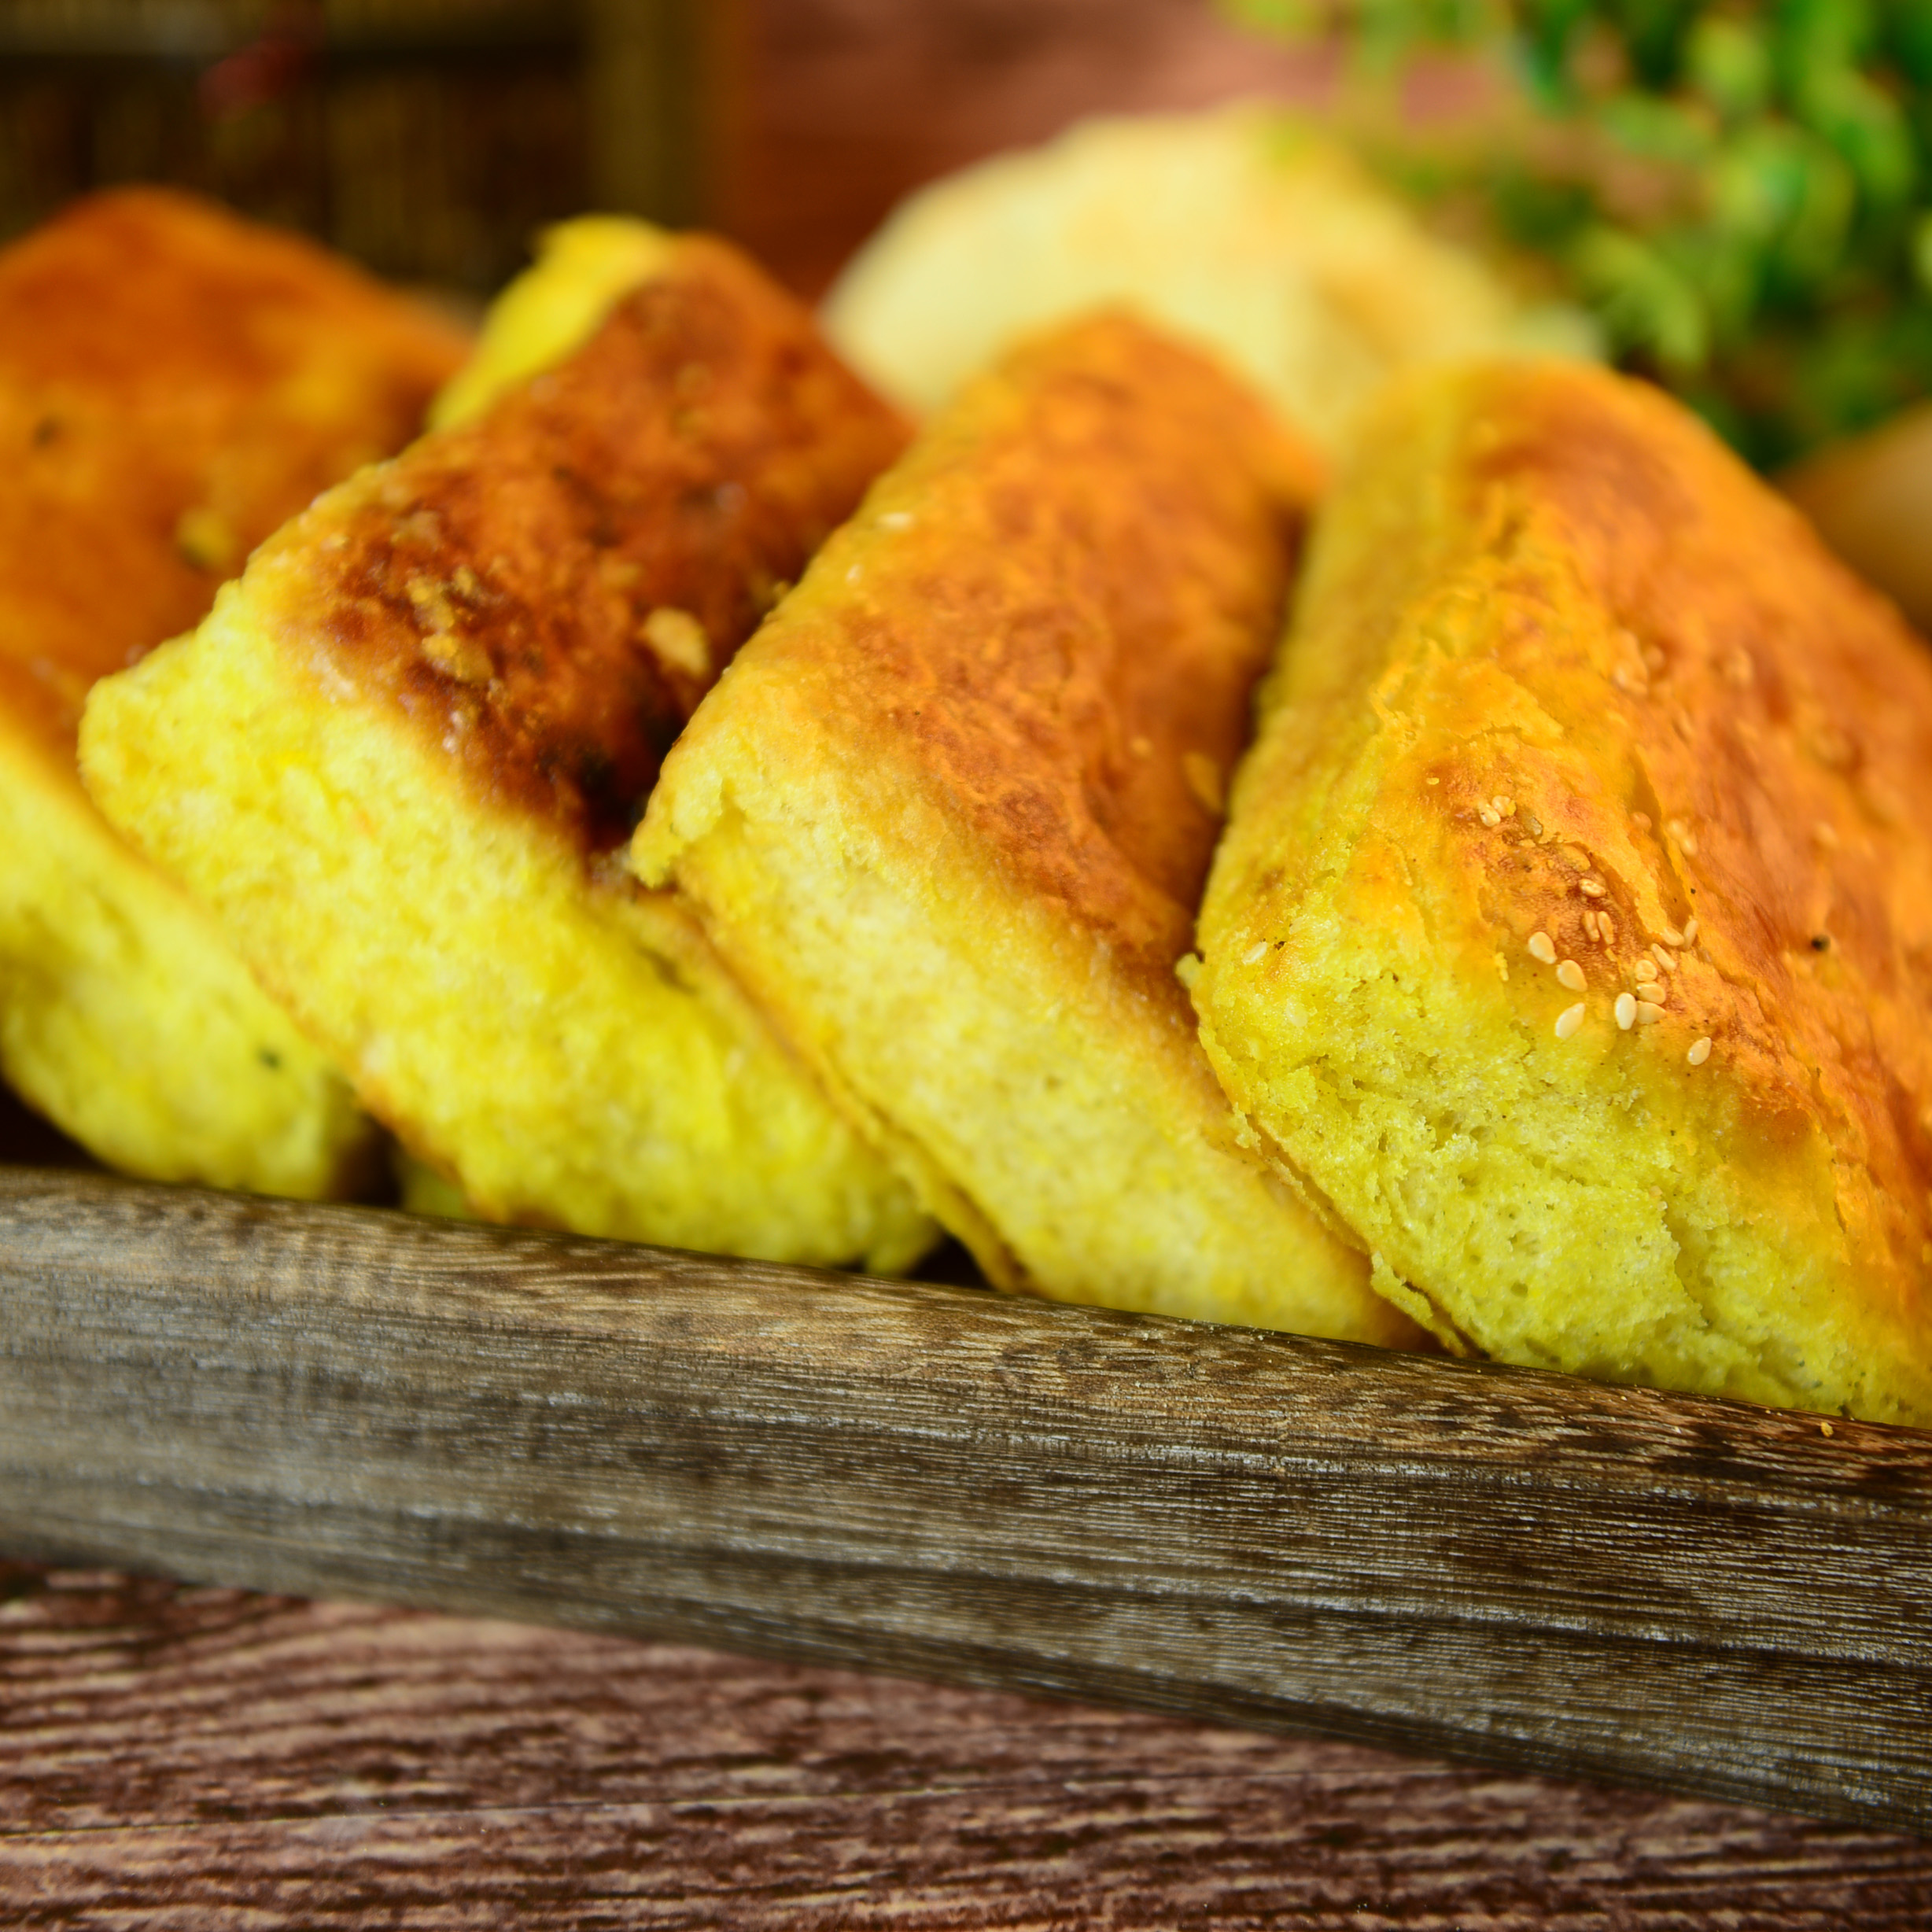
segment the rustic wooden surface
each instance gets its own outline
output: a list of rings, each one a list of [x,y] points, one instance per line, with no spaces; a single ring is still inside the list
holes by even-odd
[[[1932,1924],[1932,1844],[1741,1808],[1457,1768],[1355,1746],[1208,1728],[1152,1717],[500,1623],[0,1564],[0,1922],[11,1927],[478,1928],[1403,1928],[1405,1932],[1682,1932],[1855,1926],[1871,1932]]]
[[[0,1182],[0,1547],[269,1587],[415,1602],[1308,1730],[1923,1829],[1932,1813],[1932,1436],[1764,1410],[1292,1338],[1131,1318],[930,1285],[872,1282],[580,1241],[15,1171]]]

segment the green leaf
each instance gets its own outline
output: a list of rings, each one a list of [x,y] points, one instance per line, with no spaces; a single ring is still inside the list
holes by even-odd
[[[1800,119],[1842,157],[1867,201],[1879,208],[1898,205],[1910,197],[1917,179],[1918,163],[1910,128],[1894,100],[1869,79],[1849,68],[1823,68],[1806,77],[1794,96]]]
[[[1763,113],[1772,100],[1776,76],[1772,50],[1756,21],[1709,13],[1700,18],[1690,31],[1685,51],[1686,81],[1690,88],[1727,120],[1745,120]]]
[[[1704,367],[1709,355],[1710,328],[1703,302],[1692,284],[1657,249],[1636,236],[1604,224],[1589,230],[1573,245],[1570,264],[1616,347],[1652,358],[1665,371],[1687,374]]]

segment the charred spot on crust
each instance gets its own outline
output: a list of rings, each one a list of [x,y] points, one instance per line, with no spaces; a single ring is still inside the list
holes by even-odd
[[[481,419],[424,439],[367,485],[313,554],[324,584],[323,633],[339,667],[363,689],[382,692],[487,796],[550,820],[592,854],[623,842],[681,724],[768,608],[773,583],[795,578],[824,533],[843,518],[905,440],[904,426],[820,344],[806,313],[722,245],[687,240],[672,271],[620,301],[593,339],[566,363],[503,397]]]

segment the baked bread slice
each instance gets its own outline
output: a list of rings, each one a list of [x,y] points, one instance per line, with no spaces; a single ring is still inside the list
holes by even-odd
[[[1932,660],[1891,608],[1829,557],[1802,521],[1661,393],[1598,371],[1548,365],[1417,378],[1387,401],[1323,511],[1289,636],[1205,899],[1196,997],[1208,1053],[1260,1146],[1374,1252],[1377,1286],[1451,1345],[1532,1365],[1887,1421],[1932,1424]]]
[[[1103,116],[1081,123],[1042,146],[992,157],[911,195],[849,266],[826,302],[826,324],[835,343],[859,371],[909,409],[930,412],[1015,340],[1104,303],[1120,304],[1226,359],[1324,450],[1337,448],[1356,409],[1391,374],[1424,361],[1530,349],[1588,356],[1599,352],[1593,323],[1577,309],[1525,299],[1495,263],[1432,234],[1331,135],[1294,122],[1280,109],[1251,103],[1201,112]]]
[[[139,1174],[317,1196],[354,1185],[373,1152],[374,1130],[338,1074],[260,990],[204,913],[110,831],[83,792],[76,765],[75,728],[90,684],[197,621],[251,548],[317,492],[415,435],[427,401],[466,353],[462,334],[314,246],[172,191],[131,188],[88,198],[0,254],[0,437],[13,455],[0,505],[0,1067],[24,1097],[109,1163]]]
[[[82,732],[87,780],[110,818],[211,907],[234,944],[409,1150],[488,1217],[766,1257],[903,1266],[932,1237],[909,1193],[842,1121],[747,1002],[683,909],[629,879],[620,854],[669,741],[739,642],[904,441],[901,422],[822,346],[806,315],[730,248],[690,237],[663,244],[654,269],[612,305],[581,348],[329,493],[263,546],[198,632],[95,689]]]
[[[1228,1108],[1199,1049],[1176,965],[1190,945],[1194,905],[1219,822],[1221,786],[1244,737],[1251,683],[1267,656],[1315,466],[1237,382],[1129,317],[1104,316],[1032,344],[970,389],[876,487],[709,696],[669,758],[632,851],[651,884],[676,883],[730,967],[997,1282],[1073,1300],[1363,1337],[1410,1332],[1366,1288],[1366,1268],[1232,1141]]]

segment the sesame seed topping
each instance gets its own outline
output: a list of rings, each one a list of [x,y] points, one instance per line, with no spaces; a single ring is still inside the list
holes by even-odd
[[[1651,946],[1651,954],[1666,972],[1673,972],[1676,970],[1677,962],[1674,955],[1662,944],[1659,943]]]
[[[1635,1023],[1637,1001],[1632,994],[1627,991],[1620,994],[1614,1003],[1614,1015],[1619,1029],[1629,1031]]]
[[[1439,786],[1441,781],[1439,776],[1431,776],[1426,779],[1425,782],[1428,786],[1432,787]]]
[[[1613,916],[1607,911],[1600,911],[1598,914],[1598,934],[1602,942],[1606,948],[1614,944],[1617,936],[1617,928]]]
[[[1666,822],[1666,831],[1687,856],[1696,856],[1698,848],[1695,839],[1682,818],[1672,818]]]
[[[1687,946],[1695,942],[1698,930],[1699,921],[1694,916],[1686,921],[1683,931],[1684,945]]]
[[[1661,930],[1661,936],[1668,945],[1674,948],[1680,948],[1685,944],[1684,935],[1675,927],[1666,924]]]
[[[1531,935],[1527,943],[1527,949],[1532,956],[1544,964],[1554,964],[1557,956],[1553,942],[1547,932],[1539,930]]]
[[[1584,1022],[1587,1009],[1586,1002],[1579,1001],[1564,1010],[1558,1017],[1554,1023],[1554,1031],[1558,1040],[1567,1040],[1574,1035]]]
[[[1584,990],[1587,982],[1584,969],[1574,960],[1565,960],[1557,967],[1555,975],[1559,983],[1569,990],[1581,992]]]
[[[1479,813],[1479,818],[1484,827],[1494,828],[1500,824],[1500,817],[1493,809],[1485,806]]]
[[[1260,941],[1250,947],[1243,957],[1243,964],[1251,966],[1264,956],[1268,949],[1266,941]]]
[[[1687,1056],[1689,1064],[1694,1067],[1701,1066],[1708,1060],[1712,1049],[1712,1042],[1709,1037],[1701,1037],[1689,1049]]]
[[[1820,1421],[1818,1425],[1820,1435],[1829,1439],[1834,1434],[1833,1425],[1829,1421]]]
[[[1631,814],[1633,823],[1642,830],[1647,831],[1652,829],[1653,822],[1647,813],[1638,809]]]
[[[1584,878],[1579,882],[1579,890],[1585,894],[1593,898],[1599,898],[1605,895],[1606,889],[1600,882],[1591,878]]]
[[[1586,908],[1582,915],[1582,921],[1586,934],[1594,939],[1598,937],[1598,914],[1594,909]]]
[[[1635,1010],[1638,1023],[1647,1026],[1656,1023],[1664,1017],[1665,1009],[1663,1006],[1651,1001],[1639,999]]]
[[[1506,817],[1514,815],[1515,809],[1514,802],[1509,795],[1496,795],[1490,802],[1491,808],[1499,817]]]

